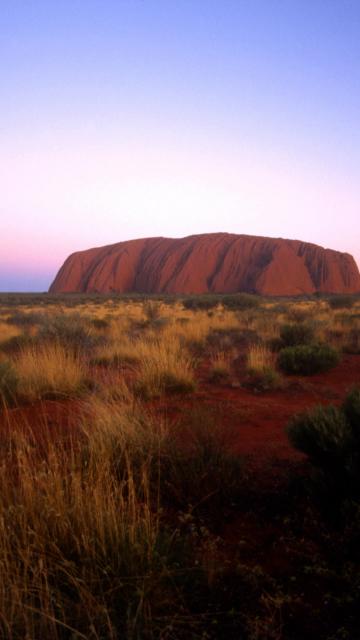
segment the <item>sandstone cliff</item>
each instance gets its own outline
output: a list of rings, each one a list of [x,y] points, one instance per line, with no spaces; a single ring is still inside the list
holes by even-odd
[[[100,292],[191,293],[224,293],[244,291],[267,295],[293,295],[310,294],[316,291],[330,293],[349,293],[360,292],[360,276],[358,268],[351,255],[328,249],[309,243],[299,241],[223,233],[212,233],[173,239],[159,237],[126,241],[103,247],[78,252],[69,256],[59,271],[50,288],[50,292]]]

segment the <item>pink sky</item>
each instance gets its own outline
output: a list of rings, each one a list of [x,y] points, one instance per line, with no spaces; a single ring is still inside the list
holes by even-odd
[[[51,279],[67,255],[76,250],[138,237],[160,235],[177,237],[197,233],[220,231],[301,239],[335,249],[352,253],[360,264],[359,224],[360,182],[356,184],[338,171],[338,166],[330,160],[319,167],[318,162],[289,156],[288,151],[280,145],[276,149],[260,140],[247,141],[244,147],[234,148],[229,141],[213,136],[210,144],[205,135],[192,136],[190,141],[186,135],[144,134],[141,144],[122,129],[90,133],[80,129],[72,132],[52,131],[36,135],[28,133],[25,145],[22,137],[5,140],[0,150],[0,171],[3,181],[1,205],[0,263],[18,271],[29,269]]]
[[[353,254],[360,265],[360,10],[358,2],[306,3],[296,0],[280,3],[271,0],[211,2],[117,1],[86,3],[26,3],[10,2],[2,7],[0,31],[1,85],[0,118],[0,289],[46,289],[67,256],[74,251],[134,238],[159,235],[174,237],[217,231],[299,239]]]

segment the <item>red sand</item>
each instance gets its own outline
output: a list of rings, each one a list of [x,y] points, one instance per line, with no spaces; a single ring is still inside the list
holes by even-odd
[[[232,388],[230,384],[222,385],[208,382],[207,367],[198,372],[200,376],[198,390],[188,396],[169,395],[151,403],[154,411],[167,415],[169,419],[177,419],[184,409],[203,407],[214,413],[226,429],[231,430],[234,451],[249,458],[253,466],[259,469],[275,460],[283,463],[302,458],[289,444],[285,430],[287,423],[293,415],[317,404],[341,403],[352,386],[360,383],[360,357],[355,355],[344,355],[342,362],[334,369],[324,374],[308,377],[288,377],[284,389],[273,391],[261,392],[242,386]],[[36,431],[41,440],[49,425],[54,438],[74,436],[82,406],[81,401],[60,401],[48,400],[30,404],[10,410],[0,416],[0,429],[10,428],[13,423],[30,425],[32,431]],[[244,381],[240,379],[237,383],[241,385]]]

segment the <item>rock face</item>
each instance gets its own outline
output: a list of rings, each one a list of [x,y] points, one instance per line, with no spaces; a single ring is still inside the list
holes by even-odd
[[[173,239],[159,237],[126,241],[103,247],[77,252],[69,256],[59,271],[50,288],[50,292],[108,292],[181,293],[226,293],[243,291],[267,295],[293,295],[310,294],[316,291],[327,293],[352,293],[360,291],[360,274],[352,255],[328,249],[309,243],[299,241],[223,233],[212,233]]]

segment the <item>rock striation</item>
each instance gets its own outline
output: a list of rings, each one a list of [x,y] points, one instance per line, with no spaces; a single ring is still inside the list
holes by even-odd
[[[287,296],[310,294],[315,292],[332,293],[351,293],[360,292],[360,274],[354,258],[350,255],[301,241],[223,233],[210,233],[174,239],[160,237],[132,240],[74,253],[66,259],[50,288],[50,292],[98,292],[102,293],[119,292],[167,293],[171,294],[251,292],[264,295]]]

